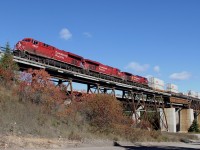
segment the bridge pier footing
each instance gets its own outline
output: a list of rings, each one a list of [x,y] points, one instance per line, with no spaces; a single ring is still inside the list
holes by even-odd
[[[194,119],[194,113],[193,109],[182,109],[180,112],[180,132],[188,132],[188,130],[192,123]]]

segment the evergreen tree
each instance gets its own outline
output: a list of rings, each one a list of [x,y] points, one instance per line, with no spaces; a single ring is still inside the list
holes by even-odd
[[[12,62],[13,58],[11,53],[11,49],[10,48],[9,43],[6,43],[5,53],[4,54],[0,61],[0,67],[5,69],[9,68],[10,64],[9,62]]]
[[[196,119],[194,119],[192,124],[188,130],[188,132],[200,132],[199,125],[200,124],[198,124]]]
[[[15,78],[15,73],[18,69],[18,65],[13,61],[13,56],[11,52],[11,49],[8,42],[6,45],[5,52],[3,56],[0,60],[0,78],[1,80],[6,82],[7,83]]]

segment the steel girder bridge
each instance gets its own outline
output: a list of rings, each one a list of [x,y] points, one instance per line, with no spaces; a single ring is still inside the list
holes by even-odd
[[[159,129],[161,124],[168,130],[168,125],[164,108],[174,108],[174,107],[178,109],[189,108],[193,109],[197,116],[200,114],[200,99],[195,98],[181,94],[169,93],[161,91],[157,91],[149,88],[141,87],[124,83],[117,82],[101,78],[95,77],[89,74],[84,73],[79,71],[75,68],[71,67],[67,69],[63,68],[61,65],[47,61],[43,61],[38,57],[26,57],[18,55],[19,56],[13,56],[13,60],[19,65],[21,72],[30,68],[37,69],[43,69],[49,73],[59,84],[66,83],[67,87],[67,94],[73,94],[73,84],[74,82],[88,85],[87,86],[87,93],[106,94],[110,94],[114,96],[124,104],[125,110],[131,114],[136,123],[136,125],[142,121],[140,120],[144,120],[149,122],[153,125],[155,129]],[[3,53],[4,48],[1,47],[0,53]],[[116,94],[116,90],[121,92],[121,94]]]

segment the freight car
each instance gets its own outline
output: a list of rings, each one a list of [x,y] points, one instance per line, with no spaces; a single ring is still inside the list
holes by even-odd
[[[67,52],[63,50],[61,50],[55,47],[42,42],[36,40],[32,38],[24,38],[24,39],[18,42],[15,46],[14,51],[14,55],[18,56],[32,60],[41,62],[47,64],[66,69],[91,75],[96,77],[110,80],[118,82],[127,83],[132,85],[143,86],[148,87],[148,82],[147,78],[136,75],[132,75],[131,73],[126,72],[122,72],[117,68],[112,67],[89,59],[85,59],[82,57],[73,53]]]

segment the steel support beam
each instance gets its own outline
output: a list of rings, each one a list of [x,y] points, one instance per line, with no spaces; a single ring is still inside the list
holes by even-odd
[[[96,94],[110,94],[114,96],[115,96],[115,88],[113,87],[109,87],[98,84],[93,84],[95,85],[89,84],[87,84],[87,93]]]

